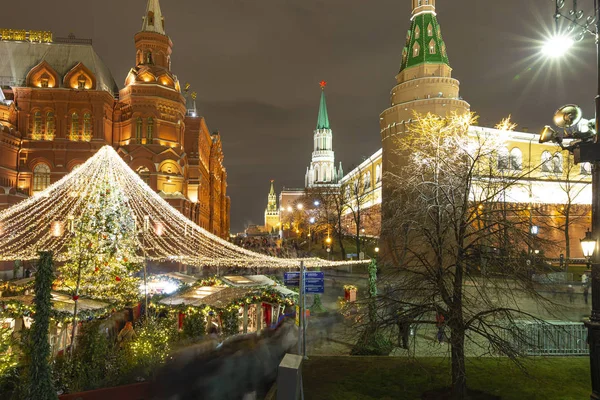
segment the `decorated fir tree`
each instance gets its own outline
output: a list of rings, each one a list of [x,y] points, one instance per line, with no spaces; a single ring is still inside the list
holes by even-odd
[[[108,175],[88,182],[82,194],[85,206],[78,215],[69,217],[68,233],[70,237],[67,245],[68,261],[59,267],[61,285],[71,292],[74,303],[74,323],[72,340],[75,335],[79,296],[84,295],[120,304],[134,303],[139,296],[139,279],[133,276],[140,266],[134,263],[137,247],[135,217],[120,186],[111,183]]]

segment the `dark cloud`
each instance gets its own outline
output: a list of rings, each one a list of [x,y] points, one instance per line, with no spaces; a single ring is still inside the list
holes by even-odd
[[[276,179],[278,186],[301,187],[310,157],[313,130],[316,123],[319,93],[318,81],[328,80],[327,97],[337,159],[344,163],[346,171],[380,148],[378,115],[389,103],[389,92],[394,84],[410,16],[410,0],[211,0],[163,0],[161,5],[166,19],[166,30],[174,42],[173,69],[182,82],[190,82],[198,93],[198,105],[211,130],[220,130],[223,138],[230,194],[232,199],[232,231],[239,231],[248,223],[262,223],[270,179]],[[581,104],[588,117],[592,116],[595,91],[595,51],[591,38],[579,43],[577,56],[560,65],[540,62],[535,41],[552,28],[553,5],[551,0],[437,0],[438,15],[455,77],[461,81],[461,94],[481,116],[482,125],[492,125],[508,114],[522,127],[536,130],[548,122],[557,106],[570,102]],[[56,36],[74,35],[93,39],[95,49],[109,66],[120,86],[134,61],[133,35],[140,28],[146,0],[105,0],[96,2],[76,0],[13,2],[3,9],[3,27],[52,30]]]

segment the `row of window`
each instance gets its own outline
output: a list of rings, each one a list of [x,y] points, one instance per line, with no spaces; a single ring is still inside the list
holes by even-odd
[[[505,148],[500,150],[498,157],[498,169],[503,170],[509,170],[518,171],[522,170],[522,153],[520,149],[515,147],[510,152]],[[563,157],[560,152],[556,152],[554,155],[548,151],[544,151],[541,156],[541,171],[548,173],[563,173]],[[580,166],[580,174],[585,175],[591,174],[591,165],[588,163],[582,163]]]
[[[33,119],[33,123],[31,135],[33,140],[53,140],[56,134],[56,120],[54,112],[50,111],[43,115],[41,111],[35,111]],[[68,138],[73,141],[83,140],[84,141],[90,141],[92,137],[92,118],[90,113],[84,113],[83,118],[83,131],[81,131],[81,125],[79,113],[73,113],[71,116],[71,123]]]
[[[136,121],[136,140],[140,143],[144,139],[143,120],[141,117],[138,117]],[[145,136],[146,140],[153,140],[154,124],[154,119],[148,116],[146,124],[146,134]]]
[[[433,38],[429,43],[429,54],[433,54],[432,55],[437,53],[436,48],[436,44]],[[420,47],[419,43],[415,42],[413,48],[413,57],[418,57],[420,53]]]

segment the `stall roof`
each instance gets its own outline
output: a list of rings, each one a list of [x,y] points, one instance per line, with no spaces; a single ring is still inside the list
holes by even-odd
[[[182,304],[198,306],[197,305],[205,304],[203,300],[206,297],[223,290],[227,288],[220,286],[203,286],[189,289],[182,293],[171,296],[161,300],[160,301],[161,304],[170,305],[178,305]]]
[[[235,276],[229,275],[231,276],[222,276],[221,279],[228,284],[235,287],[247,287],[268,286],[272,286],[276,285],[276,282],[264,275],[255,275]]]
[[[51,292],[53,309],[60,312],[67,312],[73,314],[74,302],[70,296],[59,292]],[[78,301],[78,306],[79,310],[96,310],[105,308],[109,306],[109,303],[102,302],[97,300],[81,298]],[[27,305],[33,305],[34,299],[34,295],[20,295],[22,296],[1,297],[0,301],[17,301]]]

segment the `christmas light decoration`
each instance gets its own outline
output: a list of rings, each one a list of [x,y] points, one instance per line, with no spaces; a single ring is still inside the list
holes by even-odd
[[[131,245],[135,248],[130,263],[141,264],[145,258],[158,261],[175,261],[196,266],[231,267],[247,267],[296,268],[300,264],[300,259],[282,259],[253,252],[237,246],[212,234],[195,224],[172,207],[146,184],[121,158],[111,146],[105,146],[78,168],[38,194],[0,213],[0,260],[33,260],[38,258],[38,251],[53,251],[57,262],[69,260],[68,243],[78,225],[78,221],[94,212],[94,205],[102,202],[89,200],[107,194],[106,189],[116,191],[121,206],[125,205],[130,209],[134,219],[135,239]],[[366,261],[335,262],[314,258],[302,259],[307,267],[330,267],[362,263]],[[100,240],[119,241],[117,237],[100,237]]]

